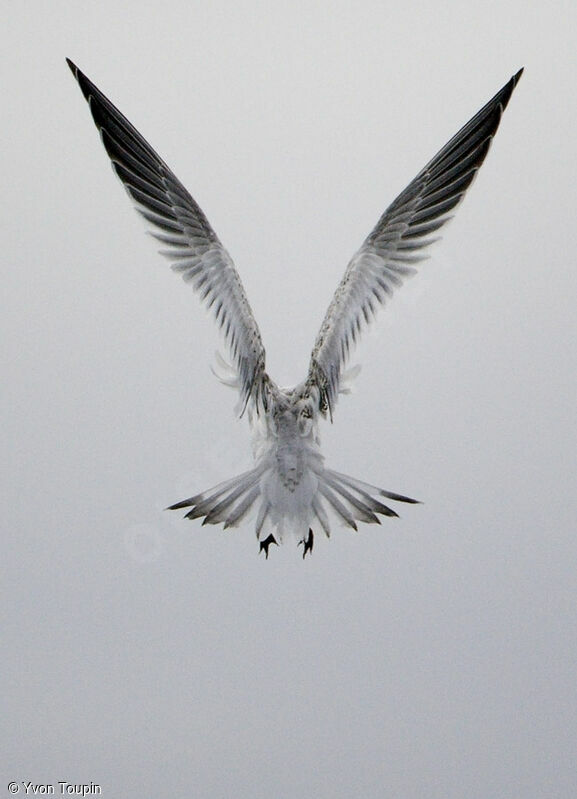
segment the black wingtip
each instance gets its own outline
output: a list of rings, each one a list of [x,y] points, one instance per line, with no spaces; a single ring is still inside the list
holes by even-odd
[[[516,87],[524,71],[524,67],[521,67],[510,79],[497,96],[500,100],[502,111],[506,108],[514,90]]]
[[[521,67],[511,78],[505,88],[508,90],[506,98],[503,104],[503,108],[507,107],[508,102],[522,75],[524,71],[524,67]]]
[[[90,95],[94,93],[97,89],[78,67],[68,58],[66,58],[66,62],[79,86],[82,93],[86,100],[89,101]]]

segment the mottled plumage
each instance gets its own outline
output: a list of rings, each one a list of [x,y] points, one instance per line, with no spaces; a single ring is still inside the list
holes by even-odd
[[[270,543],[280,543],[287,534],[294,535],[303,548],[303,557],[313,549],[315,530],[330,535],[330,516],[357,530],[357,522],[380,523],[380,516],[398,515],[381,500],[414,503],[413,499],[387,491],[326,468],[321,452],[318,425],[320,416],[333,416],[338,394],[347,392],[347,361],[360,332],[399,285],[416,270],[435,234],[451,217],[485,159],[502,114],[521,75],[522,69],[451,139],[386,210],[348,266],[329,307],[316,340],[306,378],[293,389],[279,388],[265,371],[265,352],[259,331],[234,264],[200,208],[165,163],[124,116],[71,61],[67,61],[89,105],[112,165],[138,210],[150,224],[174,270],[180,273],[213,312],[229,349],[231,365],[220,359],[217,376],[226,384],[239,389],[239,412],[246,412],[253,432],[254,469],[173,505],[171,509],[187,508],[186,519],[203,518],[203,524],[223,524],[224,528],[237,526],[253,512],[256,516],[255,527],[261,550],[268,556]]]

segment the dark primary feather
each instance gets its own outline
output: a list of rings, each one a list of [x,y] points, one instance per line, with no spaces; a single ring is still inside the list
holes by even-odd
[[[359,250],[352,258],[332,300],[318,335],[311,359],[308,382],[319,389],[321,410],[332,415],[339,389],[341,373],[362,327],[373,318],[377,310],[404,280],[415,272],[414,265],[426,257],[422,251],[436,239],[432,237],[450,218],[484,161],[504,110],[522,73],[522,68],[435,156],[386,210]]]
[[[152,234],[167,247],[160,252],[172,261],[172,268],[194,287],[208,307],[212,307],[218,323],[222,329],[238,373],[242,407],[252,398],[257,404],[266,402],[265,353],[259,332],[239,277],[231,258],[219,241],[202,210],[166,164],[127,119],[71,61],[66,60],[89,106],[114,170],[123,183],[137,209],[157,231]]]

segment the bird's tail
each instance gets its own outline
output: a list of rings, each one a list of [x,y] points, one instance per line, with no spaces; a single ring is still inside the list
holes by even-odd
[[[396,493],[385,490],[333,470],[324,469],[319,481],[318,491],[324,502],[338,518],[348,526],[356,530],[358,521],[366,523],[380,523],[379,515],[394,517],[399,516],[394,510],[380,500],[381,496],[393,501],[416,504],[420,501]],[[326,534],[329,535],[327,515],[321,518],[323,508],[321,503],[316,501],[314,511]]]
[[[258,506],[256,525],[257,538],[261,539],[266,527],[270,534],[266,540],[282,543],[284,531],[293,531],[301,543],[311,540],[308,548],[312,550],[312,538],[307,538],[313,529],[322,530],[328,538],[330,534],[330,517],[356,530],[357,522],[381,524],[379,516],[396,517],[397,513],[381,500],[385,498],[396,502],[417,503],[417,500],[382,489],[338,472],[321,467],[314,470],[314,479],[312,491],[299,496],[298,491],[290,491],[279,486],[272,493],[265,473],[269,467],[264,463],[202,493],[171,505],[168,509],[173,510],[189,508],[184,518],[190,519],[203,518],[203,524],[223,524],[224,529],[237,526]]]
[[[261,492],[260,485],[260,480],[263,470],[260,466],[219,484],[202,493],[171,505],[168,509],[173,510],[184,508],[191,508],[184,516],[189,519],[204,517],[203,524],[216,524],[223,523],[225,529],[236,526],[250,513]]]

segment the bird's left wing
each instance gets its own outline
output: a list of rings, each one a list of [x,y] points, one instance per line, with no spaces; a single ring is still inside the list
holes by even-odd
[[[68,58],[68,64],[89,106],[114,170],[124,185],[136,208],[152,226],[154,235],[166,248],[160,251],[172,261],[172,268],[191,284],[214,314],[227,342],[238,377],[237,381],[243,410],[249,401],[266,404],[266,395],[269,381],[265,371],[265,353],[259,330],[251,310],[238,274],[231,258],[220,242],[200,207],[165,163],[134,127],[106,97]]]
[[[318,393],[320,411],[332,414],[341,385],[342,370],[362,327],[373,318],[377,310],[406,278],[415,272],[415,265],[425,257],[424,251],[436,238],[430,237],[448,221],[483,163],[500,122],[501,116],[524,70],[520,70],[436,155],[387,209],[350,262],[330,304],[317,338],[311,359],[307,381],[309,388],[315,387]]]

